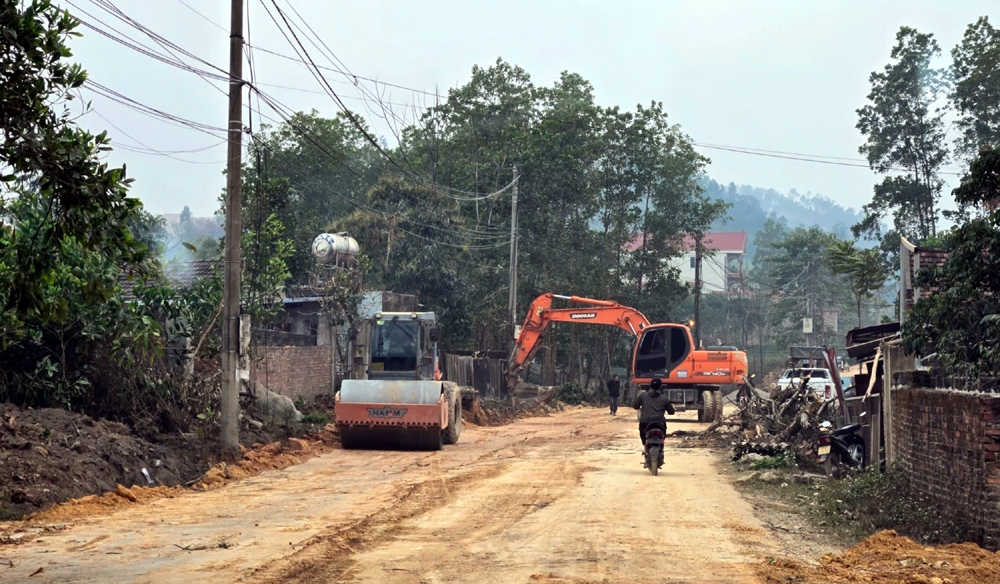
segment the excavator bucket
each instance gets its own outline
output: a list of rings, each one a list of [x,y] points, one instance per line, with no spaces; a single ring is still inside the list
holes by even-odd
[[[403,448],[440,450],[445,442],[445,431],[449,423],[450,400],[443,390],[441,381],[411,380],[344,380],[335,400],[336,424],[340,433],[342,446],[346,449],[398,447]]]

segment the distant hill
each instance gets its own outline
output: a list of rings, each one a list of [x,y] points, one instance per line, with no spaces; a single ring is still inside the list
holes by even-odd
[[[786,195],[776,190],[736,184],[723,185],[708,178],[702,184],[708,197],[725,201],[730,203],[729,217],[713,224],[712,229],[730,231],[746,231],[748,235],[748,256],[752,257],[754,249],[752,242],[754,236],[768,217],[784,218],[789,228],[817,226],[842,238],[851,239],[850,227],[862,219],[861,213],[852,208],[845,208],[826,196],[811,193],[801,194],[792,188]]]

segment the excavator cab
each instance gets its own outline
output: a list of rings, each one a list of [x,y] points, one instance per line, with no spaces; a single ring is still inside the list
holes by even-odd
[[[688,329],[682,325],[658,324],[647,327],[639,333],[639,338],[635,349],[633,374],[635,378],[648,379],[654,377],[669,378],[670,374],[687,359],[692,349],[692,341]]]

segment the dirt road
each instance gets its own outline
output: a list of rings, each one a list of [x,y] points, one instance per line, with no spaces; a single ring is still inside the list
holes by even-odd
[[[15,568],[0,567],[0,580],[39,582],[335,582],[428,583],[473,582],[521,583],[536,582],[756,582],[748,565],[781,549],[730,485],[710,451],[668,446],[665,466],[657,478],[642,469],[633,411],[612,419],[604,410],[579,408],[498,428],[465,427],[460,444],[437,453],[336,451],[283,471],[266,473],[207,493],[194,493],[124,510],[114,515],[84,519],[69,528],[19,546],[0,549]],[[703,426],[690,421],[672,422],[670,429],[692,430]]]

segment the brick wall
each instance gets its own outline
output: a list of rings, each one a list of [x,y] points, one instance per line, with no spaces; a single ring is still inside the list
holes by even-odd
[[[255,347],[250,369],[251,381],[261,383],[270,390],[289,397],[294,400],[299,397],[310,400],[321,394],[331,394],[331,346],[285,346],[283,347]]]
[[[995,550],[1000,548],[1000,397],[964,392],[908,388],[894,390],[892,400],[892,436],[894,452],[899,469],[906,474],[915,488],[975,531],[982,545]]]

